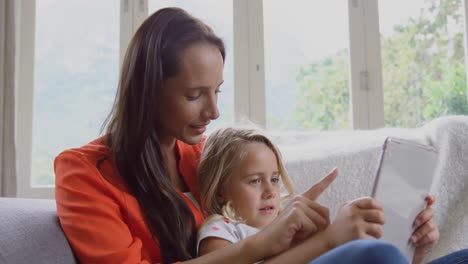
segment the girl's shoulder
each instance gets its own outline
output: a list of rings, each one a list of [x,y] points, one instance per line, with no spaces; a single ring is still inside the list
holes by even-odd
[[[199,231],[199,238],[200,242],[203,238],[210,237],[219,237],[234,243],[252,235],[258,232],[258,229],[250,226],[240,221],[232,220],[221,215],[212,215],[206,219],[202,225]]]

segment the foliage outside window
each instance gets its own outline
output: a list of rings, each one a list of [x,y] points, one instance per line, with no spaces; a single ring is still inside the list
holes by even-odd
[[[387,37],[381,34],[381,38],[385,121],[386,126],[397,127],[416,127],[440,116],[460,114],[468,114],[468,109],[463,37],[464,27],[463,6],[461,0],[431,0],[424,3],[419,16],[409,18],[406,23],[394,27],[394,33]],[[348,120],[349,105],[342,102],[349,102],[348,79],[343,78],[347,73],[347,51],[343,50],[333,55],[306,65],[301,65],[297,71],[296,79],[300,84],[301,90],[300,97],[301,102],[295,109],[296,120],[305,128],[328,130],[347,126]]]

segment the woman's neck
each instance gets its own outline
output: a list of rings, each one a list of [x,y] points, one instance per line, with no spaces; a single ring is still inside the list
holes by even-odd
[[[176,139],[174,138],[166,139],[160,138],[161,148],[163,158],[167,172],[173,187],[183,192],[187,191],[188,189],[181,176],[178,168],[179,154],[177,150],[176,143]]]
[[[165,155],[167,154],[165,153],[174,153],[175,149],[176,142],[176,138],[175,137],[171,137],[159,135],[159,139],[162,153]]]

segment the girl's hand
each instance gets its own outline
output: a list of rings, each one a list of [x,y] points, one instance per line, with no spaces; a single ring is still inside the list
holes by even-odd
[[[302,195],[297,195],[269,225],[255,235],[258,240],[256,244],[259,250],[266,250],[260,254],[266,258],[278,254],[291,247],[291,245],[301,241],[314,234],[327,228],[330,222],[329,217],[329,212],[328,208],[322,206],[314,201],[333,181],[336,177],[338,173],[337,169],[334,169],[325,177],[321,181],[314,185]]]
[[[330,249],[355,239],[367,239],[371,238],[379,239],[382,235],[382,226],[385,220],[382,206],[374,199],[370,197],[363,197],[348,203],[341,208],[338,213],[335,220],[326,231],[328,239],[330,243]]]
[[[417,216],[414,222],[415,230],[411,236],[410,240],[415,247],[415,251],[413,259],[413,264],[417,264],[422,263],[424,259],[427,254],[437,242],[440,236],[439,231],[434,219],[434,211],[431,205],[435,202],[434,196],[430,195],[425,198],[427,204],[425,209]]]

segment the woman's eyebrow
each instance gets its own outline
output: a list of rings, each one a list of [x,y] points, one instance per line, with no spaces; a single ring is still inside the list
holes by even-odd
[[[190,87],[188,86],[185,88],[189,89],[193,89],[204,90],[209,89],[212,87],[206,86],[202,86]],[[220,82],[216,88],[219,88],[224,82],[224,80]]]

